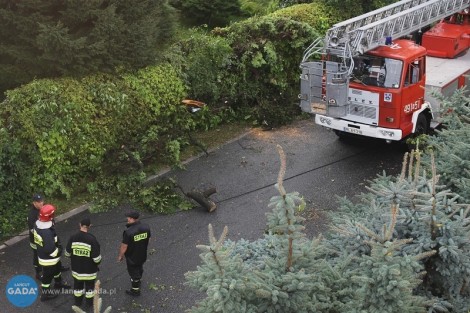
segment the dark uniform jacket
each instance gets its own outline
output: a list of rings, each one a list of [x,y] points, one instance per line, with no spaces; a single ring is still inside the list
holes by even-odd
[[[33,236],[34,236],[34,242],[37,247],[39,265],[44,266],[52,266],[57,264],[60,260],[60,242],[58,238],[52,222],[42,222],[38,220],[35,225]]]
[[[140,222],[139,220],[134,223],[126,225],[127,229],[123,233],[123,238],[122,243],[127,244],[127,249],[125,255],[127,262],[137,265],[141,265],[146,261],[147,257],[147,248],[149,240],[151,236],[150,229],[148,225]]]
[[[28,226],[29,232],[29,240],[31,248],[35,249],[37,248],[35,243],[34,240],[34,230],[36,221],[38,220],[39,210],[34,207],[34,205],[32,205],[29,213],[27,219]]]
[[[80,231],[72,236],[69,240],[65,250],[65,256],[70,257],[71,261],[72,276],[79,280],[91,280],[96,279],[99,265],[101,261],[100,246],[94,235],[87,232]]]

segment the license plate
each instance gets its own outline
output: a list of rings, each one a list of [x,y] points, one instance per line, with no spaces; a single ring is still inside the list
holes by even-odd
[[[344,127],[344,131],[350,133],[361,135],[362,135],[362,131],[359,129],[348,127]]]

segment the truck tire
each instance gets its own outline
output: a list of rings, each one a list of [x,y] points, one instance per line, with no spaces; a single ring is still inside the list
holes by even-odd
[[[335,134],[340,138],[338,139],[343,139],[345,137],[345,133],[343,132],[344,131],[334,130]]]
[[[416,137],[422,134],[428,134],[429,132],[429,122],[425,114],[424,113],[420,113],[418,116],[415,129],[414,136]]]
[[[409,152],[410,152],[414,149],[416,149],[416,138],[423,134],[428,134],[430,130],[430,122],[427,117],[425,113],[420,113],[418,116],[416,123],[415,132],[410,135],[405,141],[405,149]]]

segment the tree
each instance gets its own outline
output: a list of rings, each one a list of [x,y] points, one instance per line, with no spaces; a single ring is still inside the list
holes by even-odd
[[[201,25],[206,24],[211,28],[219,26],[225,26],[238,19],[241,17],[240,1],[238,0],[233,1],[221,0],[206,1],[204,0],[181,0],[180,5],[182,10],[181,12],[184,18],[193,25]]]
[[[322,237],[308,241],[303,232],[302,219],[295,213],[303,208],[303,202],[297,193],[286,193],[281,183],[285,172],[285,157],[281,149],[281,168],[277,185],[280,195],[271,199],[272,212],[268,214],[267,233],[263,238],[250,242],[243,240],[223,243],[227,230],[217,241],[210,230],[211,246],[198,246],[204,251],[201,255],[204,265],[186,275],[189,284],[206,292],[207,297],[193,308],[193,312],[313,312],[335,313],[344,312],[364,313],[401,312],[464,313],[468,311],[470,290],[466,273],[470,272],[469,205],[456,203],[458,196],[437,183],[440,179],[433,161],[429,172],[423,169],[420,153],[406,154],[401,174],[396,177],[380,176],[367,187],[369,192],[361,195],[360,202],[355,204],[343,198],[339,209],[331,212],[331,230]]]
[[[175,23],[174,10],[168,5],[167,0],[152,1],[150,0],[133,2],[122,0],[99,0],[87,1],[67,0],[63,1],[53,0],[38,0],[10,1],[6,0],[0,9],[0,22],[2,26],[0,30],[0,92],[30,81],[34,78],[83,75],[99,71],[113,71],[117,66],[132,67],[141,67],[153,63],[159,50],[171,37]]]
[[[440,97],[442,108],[440,113],[445,126],[437,132],[437,136],[430,136],[428,139],[429,148],[435,151],[437,169],[441,176],[442,183],[459,194],[462,198],[462,202],[466,203],[470,202],[470,155],[468,152],[470,148],[470,108],[468,105],[470,98],[466,89],[460,89],[449,98]],[[430,160],[426,160],[428,164]]]
[[[326,4],[331,6],[335,8],[340,12],[344,12],[344,18],[351,18],[359,15],[365,13],[369,12],[384,6],[397,2],[397,0],[359,0],[361,1],[353,0],[321,0]]]

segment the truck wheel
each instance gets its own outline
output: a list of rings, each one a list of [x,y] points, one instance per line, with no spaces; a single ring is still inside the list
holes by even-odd
[[[339,137],[340,140],[344,140],[346,136],[345,132],[337,130],[334,130],[335,134]]]
[[[423,113],[419,114],[419,115],[417,119],[415,131],[414,136],[416,137],[422,134],[428,134],[429,130],[429,122],[426,117]]]
[[[416,123],[415,132],[408,137],[405,142],[406,144],[406,150],[410,152],[411,150],[416,149],[417,139],[420,135],[429,133],[429,122],[425,114],[421,113],[420,115],[419,113]],[[422,147],[417,147],[420,148]]]

